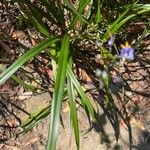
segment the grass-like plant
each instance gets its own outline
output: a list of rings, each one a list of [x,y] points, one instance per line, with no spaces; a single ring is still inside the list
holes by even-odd
[[[97,120],[96,110],[94,108],[90,99],[86,94],[77,77],[74,71],[74,65],[76,61],[76,54],[82,51],[78,45],[83,41],[95,41],[95,46],[97,41],[99,45],[100,45],[98,49],[91,49],[91,51],[96,51],[103,56],[106,62],[114,62],[118,61],[115,56],[111,53],[109,48],[105,47],[106,43],[112,35],[119,33],[124,33],[124,29],[132,19],[136,20],[147,15],[150,11],[150,4],[140,4],[136,1],[132,1],[128,0],[124,1],[112,0],[111,3],[107,3],[103,0],[78,0],[74,1],[68,0],[48,0],[39,0],[31,2],[30,0],[16,0],[22,13],[22,18],[28,23],[34,26],[46,39],[40,43],[26,52],[20,57],[9,67],[0,75],[0,85],[4,83],[8,79],[13,76],[14,73],[25,64],[34,57],[45,50],[49,51],[53,68],[53,72],[56,73],[54,84],[54,90],[52,102],[49,107],[46,107],[39,111],[35,113],[33,119],[32,117],[28,120],[22,125],[26,131],[32,127],[40,120],[49,113],[51,114],[49,133],[47,146],[47,150],[56,150],[56,141],[61,108],[62,103],[64,98],[68,98],[69,100],[70,111],[72,127],[73,127],[77,149],[79,149],[80,145],[78,118],[77,114],[76,103],[76,98],[78,94],[81,99],[81,104],[87,113],[88,116],[94,120]],[[105,101],[109,102],[109,76],[103,76],[104,88],[106,95],[104,98]],[[109,70],[107,64],[103,63],[103,67],[107,70],[108,75],[109,74]],[[54,27],[56,27],[56,31],[54,33]],[[94,68],[91,69],[95,72]],[[81,48],[82,50],[82,43]]]

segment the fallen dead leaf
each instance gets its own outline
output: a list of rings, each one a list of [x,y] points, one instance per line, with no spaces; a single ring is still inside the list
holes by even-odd
[[[133,127],[138,128],[144,130],[145,129],[141,121],[142,120],[139,120],[134,117],[133,116],[130,120],[130,125]],[[126,124],[122,121],[120,123],[121,127],[123,127],[127,129],[127,128]]]
[[[17,39],[22,39],[27,35],[22,31],[15,31],[17,32],[13,32],[12,37],[12,38],[16,39],[19,38]]]
[[[4,148],[8,150],[21,150],[21,149],[13,146],[5,145]]]
[[[9,35],[10,36],[12,37],[14,31],[14,27],[16,26],[13,25],[10,30]]]
[[[23,93],[18,96],[18,99],[23,100],[29,98],[33,95],[33,92],[25,92]]]
[[[30,140],[28,140],[30,141],[26,143],[25,146],[32,144],[38,141],[38,138],[36,137],[34,138]]]
[[[67,102],[65,107],[62,111],[65,113],[71,112],[70,111],[70,107],[68,102]]]
[[[19,125],[17,121],[14,117],[8,117],[10,118],[6,119],[7,122],[10,127],[15,127]]]
[[[70,109],[69,102],[67,102],[65,107],[64,107],[62,111],[65,113],[71,112],[70,111]],[[77,103],[76,106],[77,109],[81,106]]]
[[[32,80],[31,83],[31,85],[37,88],[41,89],[42,88],[40,84],[37,84],[39,83],[34,80]]]
[[[0,150],[2,150],[2,148],[6,145],[4,144],[0,144]]]
[[[91,78],[90,77],[84,70],[80,68],[79,70],[82,80],[86,82],[92,82]]]
[[[8,82],[7,80],[5,84],[0,86],[0,93],[4,93],[4,92],[8,93],[12,93],[13,91],[13,87],[10,81],[8,79]]]
[[[31,40],[32,46],[35,46],[37,44],[36,40],[32,38]]]

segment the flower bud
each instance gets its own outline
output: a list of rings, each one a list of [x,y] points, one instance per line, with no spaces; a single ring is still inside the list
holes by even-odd
[[[96,76],[96,77],[100,78],[102,76],[102,72],[98,67],[95,72]]]
[[[104,70],[102,73],[102,78],[104,79],[108,79],[108,75],[107,71]]]
[[[115,35],[113,36],[109,39],[108,44],[111,48],[112,47],[115,41],[116,37]]]

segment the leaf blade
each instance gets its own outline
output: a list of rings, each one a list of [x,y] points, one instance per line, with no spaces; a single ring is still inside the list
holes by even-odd
[[[78,120],[76,107],[75,96],[74,90],[75,91],[73,84],[70,77],[68,75],[67,77],[67,88],[69,97],[70,107],[71,118],[72,124],[74,130],[76,145],[77,145],[77,149],[79,149],[80,140],[79,133],[79,129]]]
[[[68,60],[69,46],[69,36],[67,35],[65,35],[62,42],[61,49],[59,57],[58,66],[58,71],[56,77],[56,81],[55,88],[53,96],[51,112],[51,118],[49,130],[49,134],[47,146],[47,150],[52,149],[50,150],[55,150],[56,148],[56,140],[58,129],[59,118],[61,106],[62,101],[64,92],[64,88],[66,75],[67,64]]]
[[[50,38],[42,42],[33,48],[32,48],[20,57],[8,68],[1,74],[0,75],[0,85],[2,84],[9,78],[23,65],[29,60],[40,53],[43,50],[49,46],[51,42],[54,43],[52,42],[59,40],[55,38]]]

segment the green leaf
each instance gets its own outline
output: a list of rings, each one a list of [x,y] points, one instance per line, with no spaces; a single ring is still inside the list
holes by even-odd
[[[76,145],[77,145],[77,149],[79,149],[79,141],[80,143],[79,134],[79,129],[78,120],[76,107],[75,96],[75,92],[74,94],[75,90],[73,84],[70,77],[68,75],[67,77],[67,88],[69,97],[70,107],[71,118],[72,124],[74,130]]]
[[[63,39],[60,53],[58,63],[58,71],[56,77],[56,81],[54,91],[52,103],[51,114],[51,119],[49,131],[49,135],[48,139],[47,150],[55,150],[56,148],[56,141],[58,129],[59,120],[61,105],[63,99],[64,89],[65,82],[66,76],[66,72],[68,60],[69,50],[69,36],[65,35]]]
[[[11,78],[18,83],[24,86],[24,88],[28,89],[32,91],[34,91],[38,88],[36,87],[35,87],[32,85],[23,81],[23,80],[18,77],[14,75],[12,75]],[[0,73],[4,72],[6,69],[6,67],[0,64]]]
[[[89,24],[81,14],[85,7],[89,2],[89,0],[86,0],[86,3],[80,2],[83,0],[80,1],[79,8],[77,11],[68,0],[64,0],[69,9],[72,10],[72,13],[73,11],[75,15],[72,22],[71,23],[70,28],[73,28],[75,25],[78,19],[79,19],[84,22],[88,24]]]
[[[48,19],[54,23],[55,23],[60,26],[63,27],[65,26],[64,13],[64,8],[62,4],[58,2],[56,6],[54,1],[47,1],[45,0],[40,2],[46,7],[49,14],[49,16],[45,17]]]
[[[102,18],[101,9],[101,5],[100,0],[98,0],[97,11],[96,18],[96,22],[99,23],[101,22]]]
[[[44,15],[41,14],[45,13],[39,10],[41,9],[37,9],[33,7],[29,7],[29,8],[31,12],[31,13],[35,19],[35,21],[31,23],[34,23],[32,24],[36,26],[36,27],[39,31],[40,32],[48,37],[50,36],[50,35],[49,31],[47,27],[42,20]],[[29,16],[28,14],[28,18],[30,18],[30,22],[33,21],[31,19],[33,19],[29,17]]]
[[[30,130],[40,121],[44,118],[49,115],[50,111],[51,105],[47,106],[41,106],[40,108],[36,108],[36,110],[34,110],[31,112],[29,117],[28,117],[24,120],[23,121],[21,126],[23,129],[24,130],[20,133],[24,133]]]
[[[142,14],[146,12],[150,11],[150,6],[149,4],[141,5],[137,4],[133,4],[133,6],[128,8],[127,10],[123,12],[121,16],[109,27],[107,31],[102,38],[102,39],[106,41],[110,36],[111,35],[112,35],[118,30],[128,21],[134,17],[135,17],[140,14]],[[133,9],[135,9],[135,13],[133,12],[132,14],[130,11]],[[129,14],[128,14],[129,12],[131,13]]]
[[[126,11],[121,14],[123,15],[120,15],[116,21],[111,25],[109,26],[107,31],[102,38],[104,40],[108,40],[108,39],[112,34],[113,36],[112,30],[115,29],[115,31],[116,31],[115,27],[116,29],[116,26],[119,26],[117,24],[122,20],[129,11],[129,9],[127,10]]]
[[[49,45],[55,41],[58,41],[58,39],[54,38],[50,38],[42,42],[33,48],[28,51],[17,59],[14,63],[1,74],[0,75],[0,85],[1,85],[9,78],[23,65],[32,58],[39,54],[40,52],[48,47],[49,47]]]
[[[81,100],[84,107],[87,108],[89,113],[93,119],[94,121],[95,119],[96,112],[92,104],[89,99],[86,95],[84,91],[76,78],[72,70],[71,69],[71,68],[68,64],[67,69],[67,73],[69,77],[70,77],[72,81],[74,86],[78,92],[81,97]]]
[[[149,29],[144,29],[144,30],[140,37],[137,41],[135,45],[134,46],[135,49],[140,45],[144,37],[145,39],[146,36],[150,31]],[[149,26],[150,28],[150,24],[149,22]],[[140,50],[135,51],[138,52]]]
[[[34,91],[38,88],[29,83],[27,83],[18,77],[14,75],[12,75],[11,78],[18,83],[24,86],[25,89],[28,89],[34,92]]]
[[[49,37],[50,35],[49,31],[47,27],[42,20],[44,18],[42,17],[47,17],[48,15],[43,11],[39,8],[34,5],[28,0],[27,1],[21,0],[22,1],[18,0],[18,3],[22,10],[24,14],[25,16],[26,14],[26,18],[28,21],[29,22],[40,32],[46,36]]]
[[[80,0],[79,3],[79,8],[77,10],[78,13],[81,14],[82,14],[85,8],[90,2],[90,0]],[[71,24],[71,25],[73,28],[76,23],[78,19],[79,19],[81,18],[77,15],[75,15]],[[89,24],[87,21],[85,23]]]

